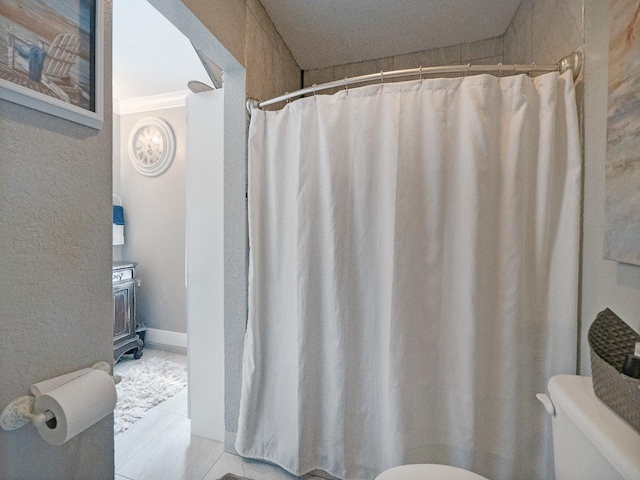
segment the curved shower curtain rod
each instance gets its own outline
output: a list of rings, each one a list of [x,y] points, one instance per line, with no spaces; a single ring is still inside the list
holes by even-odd
[[[579,74],[582,66],[582,52],[573,52],[555,64],[543,65],[532,64],[528,65],[504,65],[500,64],[494,65],[456,65],[429,67],[422,67],[409,69],[381,72],[353,77],[312,86],[279,96],[262,102],[252,98],[247,99],[247,108],[250,115],[253,108],[261,108],[307,94],[329,89],[343,87],[353,84],[376,80],[384,81],[384,79],[433,74],[456,73],[492,73],[496,72],[500,74],[537,73],[545,73],[558,71],[562,74],[571,69],[575,80]]]

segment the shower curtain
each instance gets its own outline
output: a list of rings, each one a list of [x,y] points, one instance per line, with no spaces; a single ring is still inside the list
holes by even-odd
[[[371,479],[387,468],[406,463],[439,463],[465,468],[494,480],[552,479],[553,466],[550,421],[535,398],[554,374],[575,373],[576,363],[581,156],[573,80],[570,72],[530,78],[524,75],[501,78],[487,75],[381,84],[302,99],[276,112],[253,111],[249,133],[249,314],[243,362],[243,380],[236,448],[241,455],[272,462],[299,476],[318,469],[342,479]]]

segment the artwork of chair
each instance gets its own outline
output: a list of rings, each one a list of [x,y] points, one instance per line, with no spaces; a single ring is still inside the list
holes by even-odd
[[[57,87],[68,97],[68,95],[80,95],[82,91],[79,86],[72,81],[70,75],[70,71],[76,60],[80,46],[80,39],[78,35],[70,34],[59,34],[49,48],[45,61],[43,75],[44,79],[54,86],[48,85],[51,89]]]
[[[21,57],[27,60],[30,81],[39,82],[49,89],[51,94],[63,100],[69,102],[69,95],[83,95],[82,89],[71,80],[70,73],[71,69],[75,63],[80,47],[80,39],[78,35],[70,34],[59,34],[48,47],[43,41],[38,45],[33,45],[13,33],[10,43],[13,47],[11,54],[15,51]],[[10,63],[15,69],[15,55]]]
[[[96,129],[102,128],[104,117],[104,13],[104,2],[100,0],[0,0],[0,96],[8,101]]]

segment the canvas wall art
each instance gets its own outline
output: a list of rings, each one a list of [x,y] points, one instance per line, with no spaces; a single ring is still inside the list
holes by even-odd
[[[608,109],[606,175],[604,258],[626,263],[640,265],[640,0],[611,0],[610,7]]]
[[[95,127],[102,121],[102,14],[101,0],[0,0],[0,97],[36,109]]]

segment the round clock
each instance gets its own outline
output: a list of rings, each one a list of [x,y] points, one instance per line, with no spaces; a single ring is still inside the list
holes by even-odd
[[[150,117],[140,120],[133,128],[129,138],[129,154],[131,162],[134,168],[140,173],[147,176],[156,176],[162,174],[170,165],[175,155],[175,136],[169,124],[162,119]]]

